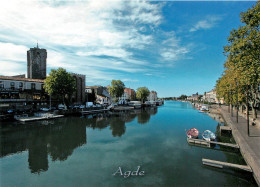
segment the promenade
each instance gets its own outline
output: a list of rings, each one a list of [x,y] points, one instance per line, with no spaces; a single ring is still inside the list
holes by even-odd
[[[236,121],[236,111],[233,111],[233,117],[231,117],[231,113],[228,112],[228,107],[226,106],[222,106],[220,111],[227,125],[231,127],[233,136],[236,142],[240,147],[240,151],[244,158],[247,164],[252,168],[253,174],[254,177],[259,187],[260,185],[260,128],[255,126],[249,125],[249,136],[248,133],[247,121],[244,117],[240,116],[238,118],[238,124]]]

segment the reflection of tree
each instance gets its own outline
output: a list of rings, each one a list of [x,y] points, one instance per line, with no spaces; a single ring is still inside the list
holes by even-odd
[[[137,115],[138,119],[138,123],[143,124],[147,124],[145,123],[149,122],[150,118],[150,114],[146,111],[143,111],[143,112]]]
[[[85,125],[83,120],[78,118],[62,118],[64,119],[55,120],[54,124],[46,125],[41,124],[43,121],[36,122],[32,125],[14,126],[11,128],[7,128],[3,131],[0,137],[1,147],[0,157],[6,156],[10,154],[16,153],[22,151],[28,150],[28,161],[29,167],[32,173],[37,173],[48,170],[48,154],[50,154],[53,160],[65,160],[72,154],[74,149],[86,143],[86,130]]]
[[[129,112],[127,114],[126,112],[125,118],[125,122],[128,123],[133,121],[137,115],[135,114],[133,114]]]
[[[126,130],[125,123],[125,122],[118,118],[113,118],[110,122],[110,129],[112,130],[112,134],[115,138],[116,136],[120,137],[124,134]]]

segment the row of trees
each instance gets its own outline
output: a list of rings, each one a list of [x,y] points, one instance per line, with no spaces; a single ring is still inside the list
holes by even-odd
[[[241,26],[237,29],[233,29],[230,34],[228,38],[228,44],[224,48],[224,52],[227,57],[227,59],[224,65],[225,69],[221,77],[217,81],[216,86],[217,98],[224,98],[226,103],[233,105],[239,104],[240,105],[246,105],[248,102],[252,108],[254,118],[257,118],[256,108],[259,104],[260,100],[260,92],[259,88],[260,84],[260,75],[259,77],[260,69],[260,33],[259,29],[260,17],[260,5],[259,0],[256,5],[244,12],[240,15],[243,26]]]
[[[118,101],[118,98],[122,96],[124,92],[125,87],[124,83],[120,80],[112,80],[111,82],[111,86],[109,88],[110,95],[115,98],[116,102]],[[150,93],[149,89],[146,87],[139,87],[136,92],[136,98],[142,101],[142,103],[146,100]]]
[[[53,69],[51,71],[48,77],[45,79],[44,88],[48,95],[49,95],[55,98],[63,101],[63,103],[68,102],[72,95],[76,90],[75,83],[75,81],[71,74],[66,71],[66,70],[62,68],[58,68],[57,70]],[[109,93],[110,91],[111,96],[115,98],[117,103],[119,97],[123,95],[125,87],[124,83],[120,80],[112,80],[111,85],[109,88]],[[145,87],[139,87],[137,90],[136,94],[136,98],[144,102],[149,95],[150,93],[149,89]]]

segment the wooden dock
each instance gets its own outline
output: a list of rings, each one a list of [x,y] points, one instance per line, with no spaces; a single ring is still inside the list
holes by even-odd
[[[227,126],[220,126],[220,137],[222,133],[222,131],[232,131],[231,127]]]
[[[250,172],[252,172],[252,171],[251,167],[247,165],[243,165],[235,164],[225,162],[217,161],[208,159],[204,159],[203,157],[202,162],[205,165],[221,168],[225,167],[224,166],[226,167],[238,169]]]
[[[212,141],[208,141],[200,139],[187,138],[188,143],[192,143],[201,145],[205,145],[210,147],[210,144],[215,144],[228,147],[235,148],[239,149],[239,145],[235,144],[228,143],[218,142]]]
[[[105,112],[110,110],[108,109],[100,109],[98,110],[93,110],[85,111],[81,111],[79,112],[83,115],[86,114],[93,114]]]
[[[118,106],[120,107],[116,107],[115,106],[114,111],[122,111],[133,110],[136,108],[132,107],[126,107]]]
[[[65,115],[52,115],[54,116],[49,116],[35,117],[28,117],[17,119],[18,121],[25,122],[33,121],[44,120],[53,119],[62,117]]]

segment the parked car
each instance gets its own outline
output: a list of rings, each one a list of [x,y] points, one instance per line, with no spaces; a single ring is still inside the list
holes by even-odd
[[[52,107],[49,109],[53,110],[56,110],[56,107]]]
[[[65,109],[65,105],[61,104],[59,104],[58,107],[59,110],[64,110]]]
[[[14,113],[14,110],[10,109],[6,112],[8,113],[11,114],[9,113]]]
[[[84,109],[85,107],[85,105],[80,105],[79,107],[80,109]]]
[[[42,108],[39,109],[42,111],[49,111],[51,109],[47,108],[42,107]]]

